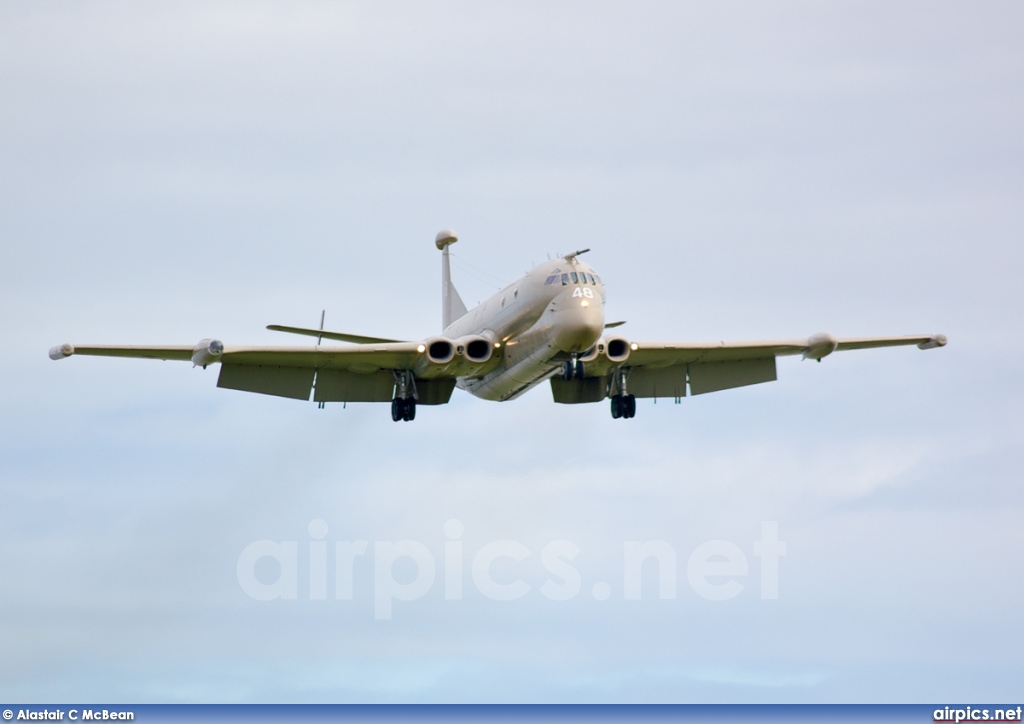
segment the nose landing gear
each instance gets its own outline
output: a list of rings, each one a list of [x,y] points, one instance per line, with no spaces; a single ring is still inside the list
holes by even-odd
[[[562,376],[565,381],[570,381],[574,378],[580,380],[585,379],[585,366],[583,361],[578,359],[574,353],[571,359],[565,362],[563,366]]]

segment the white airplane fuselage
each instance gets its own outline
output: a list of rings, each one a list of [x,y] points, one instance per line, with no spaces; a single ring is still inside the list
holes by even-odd
[[[481,376],[459,378],[456,385],[482,399],[501,401],[515,398],[557,373],[568,358],[591,350],[601,337],[605,323],[604,309],[605,295],[604,285],[591,267],[575,257],[556,259],[539,265],[447,326],[442,334],[450,340],[476,334],[487,339],[495,346],[496,364]]]

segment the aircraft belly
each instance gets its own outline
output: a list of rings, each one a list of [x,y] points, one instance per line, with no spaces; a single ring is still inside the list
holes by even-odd
[[[506,346],[502,361],[496,369],[482,378],[464,381],[464,388],[473,395],[487,400],[500,401],[514,399],[545,380],[558,369],[559,365],[550,361],[560,352],[549,342],[546,334],[541,333],[533,335],[528,333],[511,344]]]
[[[476,397],[493,401],[502,401],[514,399],[541,383],[558,371],[559,365],[541,362],[523,362],[497,376],[467,382],[465,389]]]

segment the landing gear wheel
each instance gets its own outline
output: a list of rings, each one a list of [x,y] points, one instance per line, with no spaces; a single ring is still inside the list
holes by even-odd
[[[620,418],[627,419],[634,417],[636,410],[636,400],[635,396],[631,394],[627,395],[616,394],[611,397],[611,414],[614,420]]]
[[[416,402],[415,398],[399,398],[392,399],[392,417],[393,421],[411,421],[415,419],[416,411]]]
[[[577,359],[575,366],[575,371],[574,369],[576,379],[583,380],[585,376],[585,366],[583,361]]]
[[[562,375],[564,381],[570,381],[573,379],[574,369],[573,363],[571,361],[567,361],[563,364],[563,368]]]

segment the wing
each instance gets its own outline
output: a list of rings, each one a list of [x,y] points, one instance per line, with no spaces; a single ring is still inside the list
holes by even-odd
[[[924,348],[945,346],[947,340],[944,335],[929,335],[846,338],[839,339],[823,332],[804,339],[746,342],[686,343],[635,342],[636,348],[631,350],[629,362],[632,366],[651,366],[734,361],[801,354],[805,358],[820,359],[835,351],[914,345]]]
[[[357,371],[373,371],[383,369],[412,369],[421,352],[419,343],[408,342],[352,345],[343,347],[325,346],[224,346],[209,339],[194,346],[155,346],[77,345],[65,344],[51,349],[49,355],[54,360],[76,355],[190,361],[197,365],[203,365],[203,352],[212,356],[205,363],[220,362],[224,364],[235,364],[342,369]]]
[[[190,361],[199,366],[219,363],[221,368],[218,380],[219,387],[308,400],[315,385],[314,400],[319,402],[336,401],[348,402],[389,401],[393,398],[397,372],[409,371],[414,374],[424,366],[424,345],[415,342],[367,343],[349,346],[226,346],[215,340],[204,340],[195,346],[118,346],[65,344],[50,350],[50,358],[57,359],[80,355]],[[415,379],[417,398],[421,404],[442,404],[447,402],[455,385],[455,377],[434,372],[429,379]]]
[[[49,353],[50,359],[57,360],[74,355],[102,356],[113,357],[141,358],[165,360],[188,361],[192,358],[194,348],[190,346],[119,346],[97,345],[78,345],[64,344],[50,349]]]
[[[846,338],[836,338],[826,332],[803,339],[744,342],[683,343],[671,342],[634,342],[627,344],[620,338],[621,354],[612,355],[611,340],[602,341],[593,359],[586,362],[587,380],[567,382],[557,377],[551,379],[556,402],[584,402],[597,401],[620,391],[620,370],[625,373],[626,391],[638,397],[682,397],[777,380],[775,357],[793,355],[819,360],[835,351],[914,345],[924,350],[944,346],[947,342],[945,335],[924,335]]]

